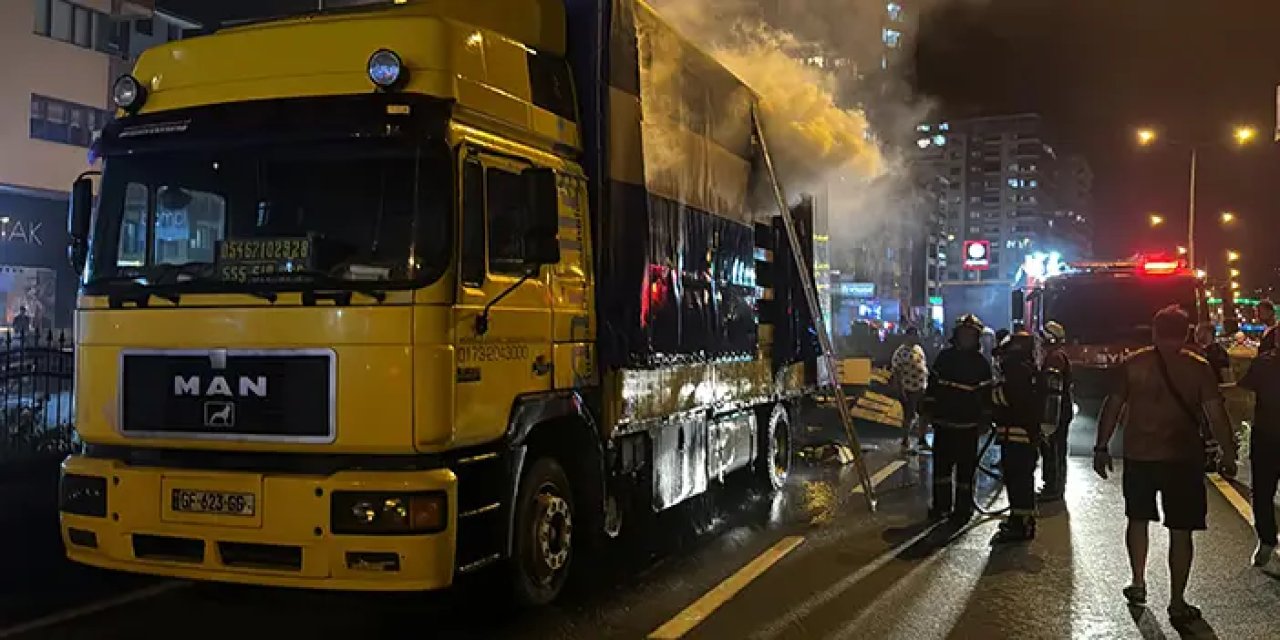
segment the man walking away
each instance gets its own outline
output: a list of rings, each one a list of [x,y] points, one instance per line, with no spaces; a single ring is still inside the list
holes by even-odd
[[[973,481],[977,466],[977,446],[985,405],[982,394],[992,376],[990,363],[981,353],[979,344],[984,326],[976,316],[966,315],[957,321],[950,346],[943,350],[935,360],[925,392],[924,411],[934,426],[933,502],[929,512],[930,519],[949,517],[959,522],[967,522],[973,515]]]
[[[929,448],[925,434],[926,428],[921,420],[916,427],[917,413],[926,388],[928,373],[926,354],[920,344],[918,329],[914,327],[908,327],[905,332],[905,340],[893,353],[891,362],[892,376],[902,407],[902,447],[907,453],[915,454],[918,450],[910,448],[910,439],[914,432],[918,439],[918,449],[926,452]]]
[[[1066,329],[1057,321],[1049,321],[1044,328],[1044,337],[1046,348],[1043,365],[1044,370],[1056,376],[1062,384],[1057,426],[1052,435],[1042,440],[1040,447],[1043,463],[1042,475],[1044,484],[1038,498],[1041,502],[1051,502],[1060,500],[1064,497],[1069,447],[1068,434],[1070,425],[1074,417],[1073,380],[1071,364],[1065,352]]]
[[[1277,526],[1274,501],[1280,477],[1280,366],[1279,353],[1274,349],[1259,355],[1238,385],[1256,393],[1255,417],[1250,436],[1252,496],[1252,509],[1258,542],[1252,561],[1255,566],[1264,567],[1273,559],[1277,544]]]
[[[1259,354],[1271,351],[1276,348],[1276,314],[1274,304],[1271,300],[1267,299],[1258,302],[1257,309],[1258,320],[1265,328],[1258,350]]]
[[[1128,523],[1126,541],[1132,572],[1132,583],[1122,591],[1131,606],[1146,605],[1145,569],[1149,544],[1148,522],[1162,518],[1170,533],[1169,556],[1171,590],[1168,614],[1175,627],[1200,619],[1200,610],[1186,602],[1185,593],[1194,554],[1192,532],[1206,529],[1207,496],[1205,484],[1206,452],[1210,450],[1200,419],[1207,416],[1212,435],[1223,446],[1216,464],[1220,472],[1231,477],[1235,472],[1235,449],[1228,419],[1216,380],[1206,360],[1184,346],[1190,323],[1187,314],[1175,305],[1157,312],[1152,322],[1155,346],[1143,349],[1126,358],[1102,411],[1094,454],[1093,468],[1104,480],[1113,468],[1108,446],[1122,414],[1126,413],[1123,486]],[[1156,502],[1157,494],[1162,501],[1158,511]]]

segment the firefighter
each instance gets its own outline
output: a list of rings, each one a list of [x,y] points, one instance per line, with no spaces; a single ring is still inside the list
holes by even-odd
[[[1058,399],[1059,405],[1056,411],[1057,425],[1051,436],[1044,438],[1040,448],[1043,461],[1042,475],[1044,483],[1038,497],[1041,502],[1051,502],[1061,500],[1064,494],[1067,471],[1068,439],[1068,430],[1074,416],[1074,403],[1072,395],[1072,368],[1065,351],[1066,332],[1064,327],[1056,321],[1049,321],[1044,325],[1043,336],[1046,347],[1043,363],[1046,381],[1056,387],[1050,390]]]
[[[1036,362],[1034,338],[1026,332],[1018,331],[1007,338],[998,351],[1001,376],[990,390],[990,404],[998,442],[1001,447],[1001,468],[1010,504],[1010,515],[1001,525],[994,540],[999,543],[1031,540],[1035,537],[1036,515],[1034,477],[1037,460],[1043,408],[1038,382],[1039,369]]]
[[[958,320],[952,334],[951,344],[938,355],[931,370],[924,404],[926,414],[934,426],[933,501],[928,515],[932,519],[951,517],[958,521],[968,521],[974,512],[973,483],[977,465],[977,445],[984,418],[983,394],[992,376],[990,363],[980,352],[980,340],[985,327],[975,315],[966,315]]]

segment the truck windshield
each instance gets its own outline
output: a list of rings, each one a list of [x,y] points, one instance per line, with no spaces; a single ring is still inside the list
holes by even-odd
[[[303,288],[322,280],[327,289],[348,282],[378,282],[381,288],[420,286],[438,278],[446,267],[449,251],[452,170],[446,151],[379,141],[354,143],[169,151],[116,156],[107,160],[85,287],[112,286],[188,285],[199,290],[236,290],[248,287]]]
[[[1106,279],[1093,282],[1077,280],[1046,290],[1044,320],[1056,320],[1066,328],[1069,342],[1084,344],[1144,344],[1150,341],[1151,321],[1156,312],[1170,304],[1178,304],[1184,308],[1194,321],[1196,317],[1196,283],[1188,277],[1146,277]]]

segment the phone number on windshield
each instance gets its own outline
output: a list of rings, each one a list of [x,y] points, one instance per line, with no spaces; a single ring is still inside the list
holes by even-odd
[[[308,260],[311,255],[311,243],[306,239],[279,239],[275,240],[226,240],[221,243],[219,259],[227,261],[293,260]]]

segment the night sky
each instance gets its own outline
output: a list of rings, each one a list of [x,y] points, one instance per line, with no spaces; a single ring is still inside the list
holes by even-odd
[[[1280,3],[1273,0],[957,0],[925,17],[919,38],[917,82],[919,92],[936,98],[944,115],[955,117],[1031,111],[1043,113],[1060,149],[1084,153],[1096,172],[1095,200],[1098,257],[1121,257],[1139,250],[1170,249],[1185,242],[1188,152],[1178,148],[1135,149],[1133,127],[1149,123],[1162,129],[1167,137],[1207,143],[1201,155],[1198,254],[1220,275],[1227,246],[1242,250],[1245,289],[1279,283],[1280,252],[1267,249],[1280,219],[1280,148],[1271,142],[1275,118],[1275,88],[1280,78]],[[261,12],[264,6],[314,6],[314,0],[219,0],[219,13]],[[1242,151],[1230,148],[1230,131],[1237,122],[1255,124],[1262,134],[1252,148]],[[197,18],[207,17],[210,4],[204,0],[160,0],[160,4]],[[1216,213],[1228,209],[1240,213],[1240,222],[1230,231],[1219,230]],[[1149,231],[1145,215],[1153,210],[1164,214],[1168,220],[1161,231]]]
[[[1189,153],[1178,148],[1135,150],[1132,129],[1142,122],[1161,127],[1169,137],[1229,145],[1232,125],[1238,122],[1258,125],[1260,142],[1245,152],[1225,147],[1202,150],[1198,198],[1198,262],[1211,258],[1210,270],[1222,274],[1225,248],[1241,249],[1245,289],[1276,284],[1280,253],[1270,248],[1280,217],[1280,148],[1271,142],[1275,118],[1275,88],[1280,79],[1280,3],[1273,0],[993,0],[955,4],[928,17],[922,27],[918,59],[918,90],[939,97],[945,114],[967,115],[1034,110],[1045,115],[1061,146],[1084,153],[1094,167],[1098,255],[1116,258],[1140,249],[1169,248],[1185,242]],[[1243,223],[1225,234],[1217,226],[1216,211],[1237,210]],[[1145,212],[1161,211],[1168,219],[1162,232],[1149,231]]]

